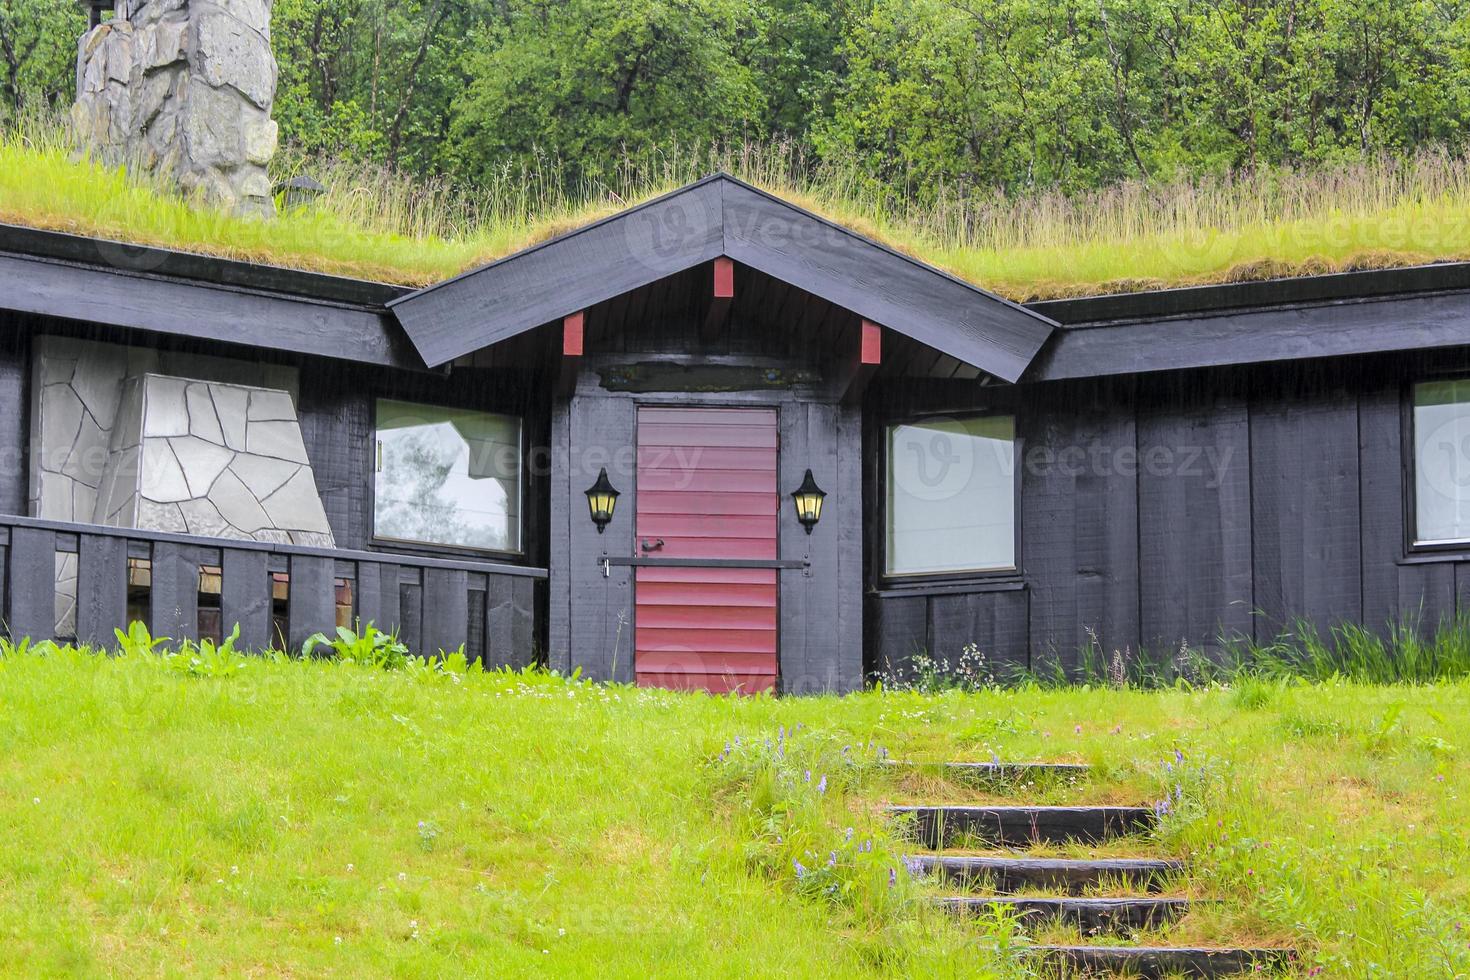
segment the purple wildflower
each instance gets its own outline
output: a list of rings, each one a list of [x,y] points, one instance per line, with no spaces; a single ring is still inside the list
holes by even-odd
[[[811,772],[809,769],[804,771],[804,781],[810,784],[811,780]]]
[[[824,774],[820,780],[817,787],[819,794],[825,794],[827,787],[827,778]]]
[[[837,853],[834,849],[830,854],[827,864],[828,868],[835,868],[837,861]]]
[[[808,870],[798,861],[793,860],[793,864],[796,876],[797,876],[798,880],[803,879]]]
[[[892,888],[896,886],[897,882],[897,877],[895,869],[891,868],[889,870],[889,887]]]

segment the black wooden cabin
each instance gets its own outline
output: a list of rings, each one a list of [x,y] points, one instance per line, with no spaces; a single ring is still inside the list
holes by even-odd
[[[846,691],[922,652],[950,662],[974,644],[993,667],[1077,666],[1083,653],[1213,651],[1234,637],[1270,638],[1296,624],[1439,622],[1470,585],[1470,265],[1452,264],[1015,305],[723,175],[420,291],[25,229],[0,227],[0,589],[9,634],[100,641],[134,617],[176,640],[240,629],[247,646],[293,645],[334,624],[373,621],[426,653],[459,648],[489,664],[542,663],[595,678],[717,690]],[[603,478],[620,494],[610,516],[593,514],[586,492]],[[825,493],[819,518],[803,522],[792,493],[813,485]]]

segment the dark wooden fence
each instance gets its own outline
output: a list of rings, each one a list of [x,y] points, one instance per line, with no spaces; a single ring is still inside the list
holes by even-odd
[[[535,660],[534,609],[545,570],[505,564],[302,547],[0,516],[0,610],[7,635],[115,646],[114,629],[142,619],[152,634],[178,641],[240,629],[239,646],[254,651],[278,646],[296,652],[313,632],[331,633],[338,624],[372,623],[399,636],[415,652],[430,654],[464,647],[468,655],[488,666],[524,666]],[[75,554],[76,590],[75,628],[58,637],[57,569]]]

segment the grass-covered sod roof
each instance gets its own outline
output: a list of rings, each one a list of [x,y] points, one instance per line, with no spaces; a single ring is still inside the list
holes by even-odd
[[[263,222],[237,218],[181,200],[150,183],[76,157],[60,129],[31,126],[0,135],[0,221],[411,286],[427,286],[721,169],[1010,299],[1030,300],[1470,259],[1470,162],[1432,153],[1406,161],[1384,160],[1302,172],[1274,172],[1151,185],[1125,185],[1075,198],[1046,194],[1015,198],[966,196],[920,202],[876,193],[839,166],[804,171],[777,147],[694,153],[619,181],[567,191],[554,174],[509,173],[488,188],[462,189],[352,164],[317,164],[312,170],[329,188],[315,206]]]

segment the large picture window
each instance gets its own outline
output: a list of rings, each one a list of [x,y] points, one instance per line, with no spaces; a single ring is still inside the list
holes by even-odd
[[[889,427],[887,442],[886,574],[897,576],[1014,569],[1015,565],[1015,425],[1013,416],[987,416],[900,424]]]
[[[1413,409],[1416,543],[1428,544],[1470,541],[1470,379],[1421,383],[1414,388]]]
[[[377,404],[375,503],[375,536],[402,542],[509,552],[521,552],[521,423],[517,417],[381,399]]]

